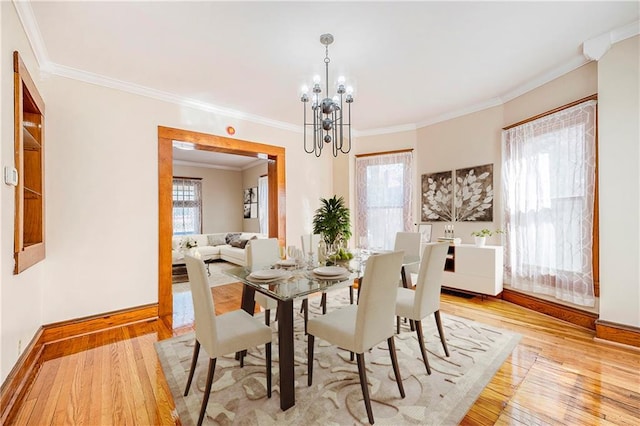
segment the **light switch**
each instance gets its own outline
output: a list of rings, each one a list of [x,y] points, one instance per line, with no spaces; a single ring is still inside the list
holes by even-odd
[[[18,182],[18,172],[16,168],[14,167],[5,166],[4,169],[4,180],[5,184],[15,186],[17,186]]]

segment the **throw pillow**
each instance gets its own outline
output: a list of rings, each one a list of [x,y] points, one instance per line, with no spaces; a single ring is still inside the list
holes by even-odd
[[[225,239],[223,236],[217,235],[208,235],[208,242],[209,246],[216,246],[223,245],[227,244]]]
[[[241,233],[227,233],[225,237],[225,240],[226,244],[231,244],[232,241],[240,238]]]
[[[244,249],[245,249],[247,244],[249,241],[257,238],[255,235],[253,238],[249,239],[237,239],[232,241],[230,245],[233,247]]]
[[[249,240],[237,239],[233,239],[230,244],[232,247],[244,249],[248,241]]]

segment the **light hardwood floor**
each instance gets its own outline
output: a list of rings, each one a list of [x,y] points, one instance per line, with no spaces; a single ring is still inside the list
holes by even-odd
[[[441,311],[518,332],[524,337],[467,414],[462,423],[466,425],[599,424],[638,425],[640,417],[640,352],[593,341],[593,332],[497,299],[465,298],[443,294]],[[166,329],[159,320],[115,329],[49,345],[44,354],[46,360],[12,423],[26,425],[70,424],[79,425],[163,425],[180,424],[174,414],[174,405],[153,346],[156,341],[191,331],[189,326],[173,331]],[[239,308],[241,288],[239,283],[213,288],[218,313]]]

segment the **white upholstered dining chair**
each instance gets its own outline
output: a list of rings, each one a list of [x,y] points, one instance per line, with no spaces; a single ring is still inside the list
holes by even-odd
[[[361,285],[358,304],[337,309],[324,315],[309,319],[307,328],[308,334],[308,386],[312,385],[313,374],[314,338],[317,337],[343,349],[356,353],[360,382],[369,422],[374,423],[367,381],[364,353],[374,346],[386,339],[388,344],[393,369],[400,394],[404,398],[405,394],[398,366],[394,340],[393,319],[395,312],[395,301],[398,288],[397,279],[403,260],[403,252],[391,252],[372,256],[368,259]]]
[[[241,309],[216,316],[214,302],[208,282],[204,261],[186,254],[185,259],[190,284],[195,316],[195,345],[190,369],[184,395],[188,396],[196,365],[201,345],[209,357],[208,375],[198,422],[198,426],[202,424],[206,410],[214,375],[217,357],[232,353],[246,350],[253,347],[265,344],[267,395],[271,398],[271,352],[272,330],[255,319],[249,314]]]
[[[268,239],[253,239],[248,242],[246,248],[246,257],[247,267],[254,269],[259,269],[265,267],[270,267],[280,260],[280,252],[277,238],[270,238]],[[277,301],[256,291],[254,297],[255,302],[265,309],[265,324],[270,326],[270,311],[277,308]]]
[[[431,374],[424,342],[424,338],[421,320],[433,313],[435,318],[442,345],[448,358],[449,354],[443,329],[439,310],[440,306],[440,294],[445,263],[449,245],[448,243],[428,243],[425,247],[423,253],[415,289],[398,288],[396,303],[397,332],[400,333],[400,317],[407,318],[413,322],[417,335],[424,363],[428,374]]]
[[[406,258],[419,258],[421,254],[421,234],[417,232],[397,232],[396,235],[394,245],[394,251],[404,251]],[[415,264],[406,267],[406,272],[411,273],[412,281],[417,277],[419,265]]]

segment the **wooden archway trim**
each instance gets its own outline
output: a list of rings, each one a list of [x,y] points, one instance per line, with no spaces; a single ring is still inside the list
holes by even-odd
[[[278,239],[281,245],[285,245],[286,226],[285,159],[285,148],[271,145],[167,127],[158,126],[158,198],[159,216],[158,299],[158,314],[172,328],[173,303],[171,269],[172,212],[173,140],[194,143],[197,149],[233,154],[250,156],[268,159],[269,213],[269,237]]]

